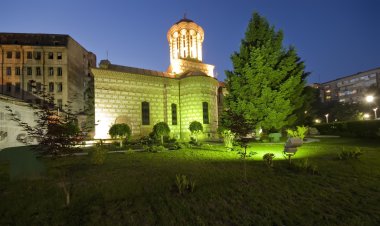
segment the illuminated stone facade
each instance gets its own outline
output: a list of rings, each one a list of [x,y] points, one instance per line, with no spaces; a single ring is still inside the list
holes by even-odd
[[[213,76],[213,65],[202,64],[202,44],[204,36],[203,29],[192,21],[184,18],[177,23],[169,30],[168,35],[171,65],[167,72],[160,72],[111,64],[108,60],[101,61],[100,67],[92,69],[95,85],[95,138],[109,138],[108,131],[111,125],[115,123],[128,123],[132,130],[132,136],[136,138],[148,135],[156,123],[164,121],[169,125],[173,137],[185,140],[189,138],[190,133],[188,129],[191,121],[198,121],[203,123],[204,130],[203,138],[216,138],[218,123],[218,93],[219,83]]]
[[[202,28],[191,20],[184,18],[173,25],[169,30],[167,34],[167,39],[169,43],[170,57],[170,65],[167,71],[172,74],[180,75],[184,73],[189,72],[197,71],[202,72],[209,76],[214,77],[213,71],[215,66],[211,65],[202,63],[202,45],[204,38],[204,32]]]

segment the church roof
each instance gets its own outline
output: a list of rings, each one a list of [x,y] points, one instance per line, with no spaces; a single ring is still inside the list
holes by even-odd
[[[178,24],[182,22],[194,22],[194,21],[185,17],[186,18],[183,18],[174,24]]]
[[[153,70],[138,68],[126,66],[111,64],[108,60],[104,60],[104,63],[109,63],[105,66],[103,66],[102,63],[103,60],[102,59],[100,66],[100,68],[114,71],[121,72],[129,73],[134,74],[147,75],[151,76],[170,77],[172,78],[175,77],[166,72],[157,71]]]

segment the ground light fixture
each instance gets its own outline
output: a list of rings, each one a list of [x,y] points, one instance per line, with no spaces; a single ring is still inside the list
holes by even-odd
[[[368,120],[370,116],[368,113],[365,113],[363,116],[365,120]]]

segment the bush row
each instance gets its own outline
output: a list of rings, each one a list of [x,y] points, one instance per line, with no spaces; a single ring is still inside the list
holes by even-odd
[[[338,135],[344,137],[352,137],[369,138],[373,138],[380,137],[380,120],[373,120],[369,121],[356,121],[340,122],[336,122],[327,124],[323,124],[315,125],[315,126],[322,135]]]

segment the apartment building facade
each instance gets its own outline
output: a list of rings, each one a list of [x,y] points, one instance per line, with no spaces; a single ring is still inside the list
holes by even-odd
[[[68,35],[50,34],[33,34],[11,33],[0,33],[0,94],[23,100],[27,102],[36,103],[40,101],[39,97],[35,95],[35,91],[41,90],[45,88],[46,92],[54,95],[57,106],[62,106],[68,103],[68,101],[72,102],[72,108],[76,111],[82,111],[85,107],[86,97],[85,92],[88,87],[88,83],[90,79],[90,67],[96,67],[96,55],[88,51],[72,38]]]
[[[330,81],[320,84],[319,88],[321,93],[321,98],[322,102],[327,102],[336,101],[346,103],[359,103],[365,101],[365,97],[368,93],[366,92],[371,88],[380,89],[380,68],[374,68],[366,71],[343,77]]]

